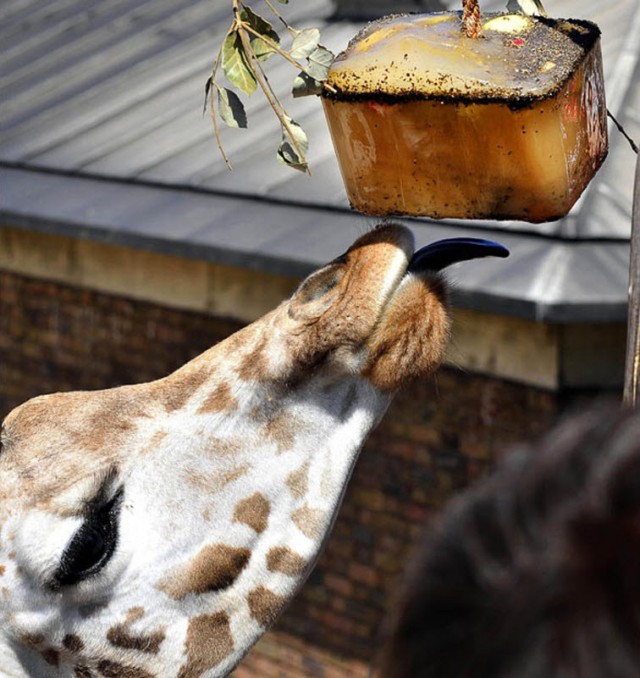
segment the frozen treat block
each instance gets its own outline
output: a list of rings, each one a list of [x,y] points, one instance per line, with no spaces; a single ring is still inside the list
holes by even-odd
[[[460,218],[519,219],[536,222],[558,219],[567,213],[600,166],[607,152],[606,108],[602,74],[599,29],[591,22],[505,14],[483,14],[480,38],[469,38],[463,34],[459,12],[388,17],[372,24],[355,37],[331,67],[323,103],[349,199],[354,209],[373,215],[402,214]]]

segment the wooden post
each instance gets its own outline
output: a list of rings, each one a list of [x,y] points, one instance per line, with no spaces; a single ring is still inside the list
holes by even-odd
[[[640,154],[636,166],[632,216],[630,254],[629,297],[627,346],[625,375],[624,398],[625,403],[633,407],[640,407]]]

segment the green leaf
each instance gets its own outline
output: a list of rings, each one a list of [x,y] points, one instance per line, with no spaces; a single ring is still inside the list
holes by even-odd
[[[245,6],[240,13],[240,18],[248,24],[257,32],[265,38],[278,45],[280,44],[280,37],[271,24],[265,19],[251,10],[249,7]],[[257,59],[263,62],[277,51],[264,39],[251,34],[250,39],[252,48]]]
[[[223,121],[229,126],[235,128],[247,128],[247,119],[246,112],[242,103],[238,96],[232,91],[226,88],[218,87],[218,111]]]
[[[316,27],[299,31],[291,45],[290,54],[293,58],[298,59],[307,58],[317,49],[320,38],[320,31]]]
[[[257,85],[256,78],[245,51],[239,33],[234,30],[227,34],[224,40],[222,48],[222,69],[229,82],[248,95],[252,94],[255,90]]]
[[[307,136],[300,125],[289,117],[284,115],[292,135],[283,125],[282,130],[283,134],[281,143],[277,151],[277,159],[283,164],[303,172],[308,172],[308,165],[306,159],[306,155],[309,145]],[[297,150],[293,142],[294,138],[299,150]]]
[[[261,38],[253,36],[251,40],[251,45],[254,51],[255,57],[260,61],[264,61],[277,51]]]
[[[278,34],[274,29],[270,22],[254,12],[249,6],[244,6],[240,13],[241,20],[247,23],[257,32],[261,35],[267,37],[272,41],[278,44],[280,43],[280,38]]]
[[[306,70],[307,74],[317,81],[322,81],[327,78],[329,69],[335,58],[335,55],[329,50],[319,45],[308,58],[309,67]]]
[[[304,72],[300,72],[293,82],[292,94],[294,98],[299,98],[305,96],[321,94],[322,88],[322,83],[316,80]]]
[[[268,20],[254,12],[250,7],[245,5],[240,12],[240,18],[249,24],[258,32],[263,35],[267,35],[274,40],[280,40],[272,25]]]

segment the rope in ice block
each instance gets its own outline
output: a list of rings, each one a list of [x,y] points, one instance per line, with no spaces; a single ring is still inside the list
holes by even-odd
[[[480,10],[478,0],[463,0],[463,13],[462,17],[463,29],[468,38],[477,38],[479,35],[481,26],[480,19]]]

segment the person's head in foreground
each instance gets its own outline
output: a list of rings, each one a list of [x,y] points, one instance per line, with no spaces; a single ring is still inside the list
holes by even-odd
[[[385,678],[638,678],[640,674],[640,414],[602,407],[566,421],[537,444],[515,450],[493,476],[452,503],[420,549],[406,577],[379,674]]]

